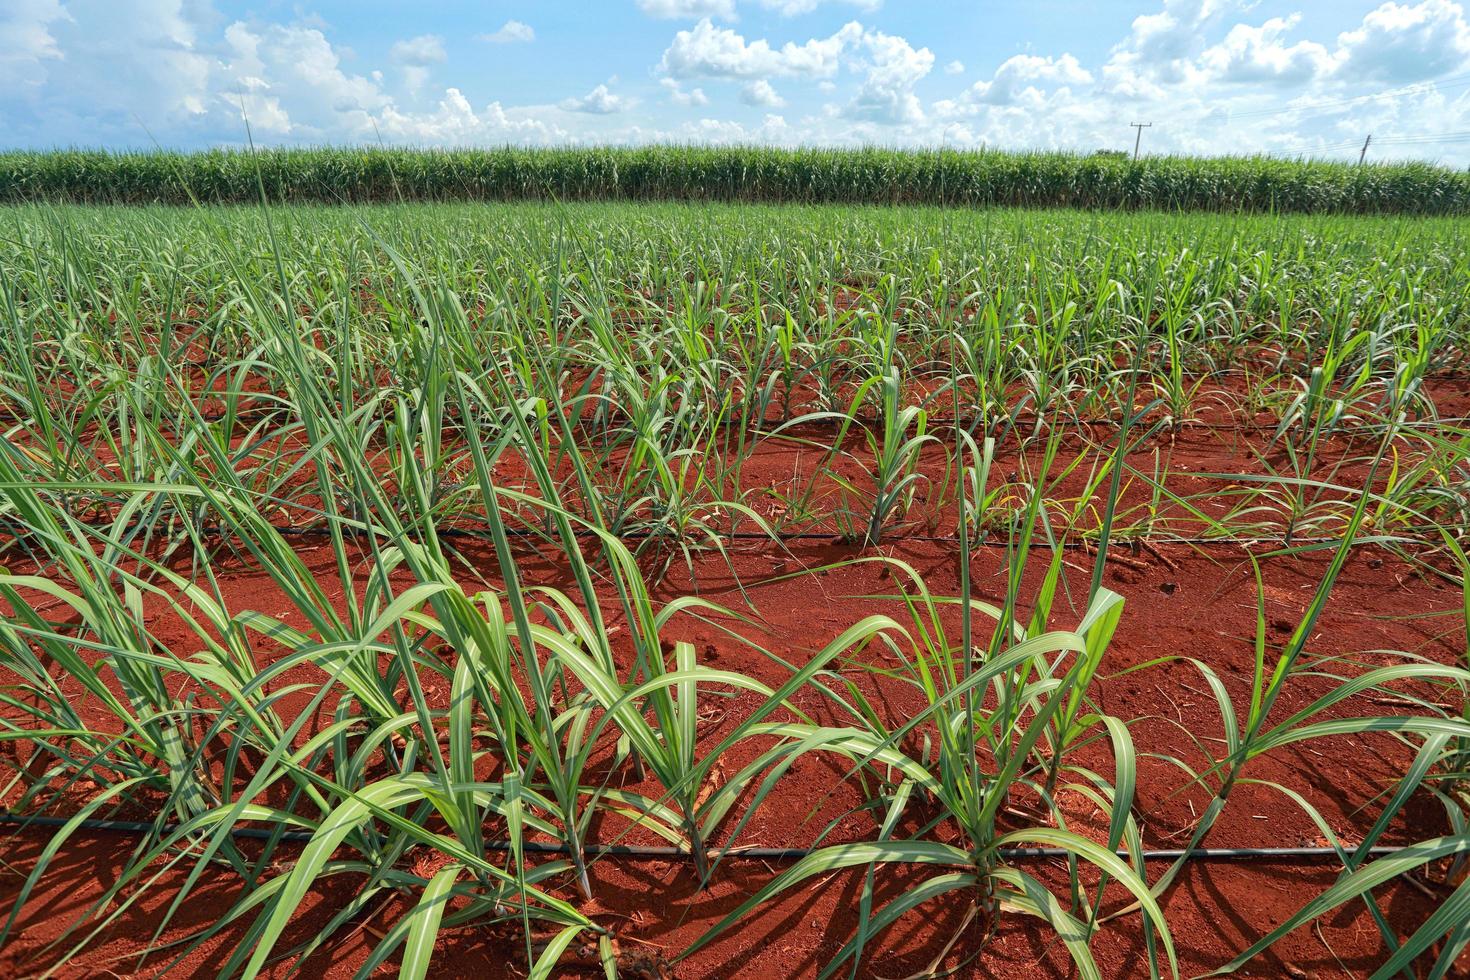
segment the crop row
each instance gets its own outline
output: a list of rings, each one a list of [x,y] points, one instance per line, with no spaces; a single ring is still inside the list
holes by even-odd
[[[75,389],[166,388],[181,373],[188,388],[279,390],[274,344],[307,344],[339,399],[374,389],[422,390],[433,381],[414,372],[443,365],[501,385],[510,397],[596,402],[596,413],[730,414],[762,421],[814,412],[872,412],[886,390],[871,381],[897,373],[902,401],[941,415],[954,389],[974,416],[1000,421],[1057,414],[1118,419],[1134,394],[1162,398],[1167,415],[1182,422],[1216,407],[1302,420],[1358,413],[1437,415],[1430,382],[1465,370],[1470,318],[1464,229],[1459,223],[1307,218],[1097,217],[1012,212],[966,215],[928,211],[899,222],[892,210],[464,206],[443,208],[279,211],[268,221],[256,212],[15,210],[15,232],[0,243],[6,309],[4,398],[70,402]],[[290,317],[270,308],[290,295]],[[430,335],[439,346],[427,352],[414,347]]]
[[[1082,155],[1060,152],[857,150],[647,146],[639,148],[424,150],[420,149],[337,148],[199,152],[8,151],[0,154],[0,203],[41,201],[121,204],[252,203],[264,198],[275,203],[494,200],[713,200],[782,203],[882,204],[1339,213],[1461,214],[1470,206],[1470,179],[1465,172],[1418,162],[1355,166],[1319,160],[1260,157],[1152,157],[1131,161],[1121,154]]]

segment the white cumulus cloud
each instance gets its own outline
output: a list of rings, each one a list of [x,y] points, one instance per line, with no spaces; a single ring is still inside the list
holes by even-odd
[[[255,126],[255,109],[266,110],[280,131],[311,138],[362,138],[372,132],[374,116],[392,103],[374,79],[343,71],[340,54],[319,29],[294,26],[271,25],[258,33],[242,22],[233,23],[224,31],[228,58],[221,70],[227,92],[248,92],[245,108]],[[239,98],[225,93],[224,102],[239,111]]]
[[[668,19],[693,19],[705,17],[718,17],[725,20],[737,20],[736,0],[636,0],[638,8],[650,16]],[[841,2],[869,11],[876,10],[882,6],[882,0],[758,0],[761,7],[787,17],[810,13],[826,2]]]
[[[734,0],[637,0],[638,8],[650,16],[662,18],[685,18],[720,17],[726,19],[734,19],[736,15]]]
[[[634,104],[633,100],[613,93],[607,84],[599,84],[586,95],[580,98],[570,98],[562,101],[559,106],[567,111],[603,115],[621,112],[629,108]]]
[[[668,93],[670,101],[677,105],[686,106],[706,106],[709,101],[702,88],[694,87],[686,90],[674,79],[667,77],[660,79],[660,84]]]
[[[1462,5],[1452,0],[1424,0],[1416,4],[1385,3],[1365,16],[1359,28],[1339,34],[1338,70],[1344,77],[1376,79],[1393,82],[1406,82],[1435,77],[1466,66],[1470,61],[1470,30]]]
[[[7,7],[0,15],[0,86],[38,86],[45,80],[42,62],[63,60],[63,53],[51,31],[52,23],[70,17],[60,0],[9,0]]]
[[[827,38],[809,40],[802,44],[788,42],[777,49],[764,39],[747,42],[743,36],[731,29],[716,26],[706,17],[689,30],[680,30],[662,56],[660,68],[671,77],[683,79],[700,77],[745,79],[763,77],[801,77],[824,78],[836,74],[843,49],[862,36],[863,28],[854,21]]]
[[[1300,14],[1284,18],[1272,18],[1258,26],[1239,24],[1233,26],[1222,42],[1207,49],[1201,57],[1201,64],[1214,78],[1231,83],[1302,82],[1332,68],[1331,55],[1323,45],[1308,40],[1287,45],[1282,39],[1300,20]]]
[[[442,37],[434,35],[424,35],[396,42],[390,50],[390,59],[396,64],[423,66],[444,62],[446,58]]]
[[[769,10],[773,10],[784,16],[796,16],[814,11],[825,0],[760,0],[762,6]],[[882,0],[843,0],[841,1],[868,11],[873,11],[882,6]]]
[[[1164,0],[1163,8],[1155,13],[1142,14],[1135,18],[1129,35],[1114,47],[1103,69],[1103,76],[1108,89],[1125,96],[1157,96],[1165,85],[1179,82],[1186,77],[1190,60],[1203,46],[1206,25],[1223,9],[1223,0]]]
[[[436,35],[423,35],[397,42],[390,48],[389,59],[401,67],[407,90],[416,96],[427,82],[430,74],[429,66],[445,62],[447,58],[442,39]]]
[[[915,48],[905,38],[875,30],[862,32],[861,43],[865,57],[862,63],[867,72],[856,96],[846,109],[846,114],[855,118],[890,124],[920,122],[924,117],[922,106],[913,89],[933,68],[935,57],[928,48]]]
[[[529,25],[520,21],[512,19],[507,21],[503,26],[494,32],[477,35],[477,40],[495,44],[529,43],[535,40],[535,30]]]
[[[568,141],[570,133],[520,111],[508,111],[498,102],[492,102],[477,113],[459,89],[450,87],[434,111],[426,113],[406,113],[393,104],[386,106],[378,119],[384,138],[421,144],[456,145],[510,143],[535,145]]]
[[[764,79],[758,79],[745,85],[742,89],[740,99],[747,105],[777,108],[784,106],[785,101],[770,83]]]
[[[977,82],[964,92],[959,98],[943,105],[951,114],[984,105],[1004,106],[1013,104],[1024,96],[1039,96],[1045,87],[1084,85],[1093,82],[1093,77],[1072,54],[1066,53],[1056,57],[1025,54],[1012,56],[999,66],[991,79]]]

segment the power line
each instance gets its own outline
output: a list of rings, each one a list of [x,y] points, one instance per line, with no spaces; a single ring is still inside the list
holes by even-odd
[[[1452,133],[1414,136],[1392,137],[1377,140],[1378,143],[1395,145],[1452,142],[1462,141],[1470,138],[1470,130]]]
[[[1373,101],[1400,97],[1470,85],[1470,71],[1436,80],[1428,80],[1396,89],[1339,99],[1269,108],[1228,112],[1230,119],[1253,118],[1290,113],[1311,112],[1322,109],[1342,108]]]
[[[1376,101],[1435,93],[1470,86],[1470,72],[1463,72],[1436,79],[1430,79],[1393,89],[1343,98],[1226,113],[1228,121],[1255,119],[1290,114],[1308,116],[1372,103]],[[1454,144],[1470,140],[1470,130],[1446,133],[1409,134],[1398,136],[1369,135],[1361,143],[1356,137],[1342,138],[1314,146],[1303,146],[1304,153],[1324,153],[1355,149],[1359,150],[1359,163],[1365,163],[1367,149],[1371,147],[1402,147],[1406,149]]]
[[[1370,142],[1372,147],[1402,147],[1430,146],[1470,141],[1470,131],[1460,131],[1451,133],[1396,136],[1372,136]],[[1308,152],[1321,152],[1345,150],[1357,148],[1361,150],[1363,144],[1355,138],[1343,139],[1304,148]]]

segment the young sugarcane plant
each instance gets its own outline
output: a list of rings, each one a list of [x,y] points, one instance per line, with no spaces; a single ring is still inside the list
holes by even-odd
[[[1387,798],[1374,823],[1355,847],[1342,841],[1327,820],[1304,796],[1282,785],[1263,783],[1287,796],[1311,819],[1343,865],[1337,882],[1209,977],[1235,972],[1292,931],[1351,901],[1363,901],[1390,955],[1372,974],[1381,980],[1397,975],[1441,980],[1451,972],[1470,943],[1470,878],[1464,871],[1470,864],[1470,804],[1461,788],[1467,773],[1466,745],[1470,745],[1470,709],[1465,698],[1470,688],[1470,642],[1468,638],[1463,669],[1404,654],[1402,663],[1370,671],[1356,678],[1332,677],[1337,686],[1326,695],[1276,728],[1275,744],[1317,737],[1378,731],[1418,735],[1422,738],[1414,759]],[[1427,877],[1436,864],[1444,870],[1438,883],[1452,892],[1404,941],[1379,907],[1372,891],[1398,877],[1419,869]],[[1441,805],[1451,834],[1417,842],[1369,861],[1372,851],[1397,819],[1416,826],[1423,819],[1406,811],[1415,794],[1426,794]],[[1334,719],[1306,724],[1313,717],[1355,695],[1379,692],[1419,708],[1414,716]],[[1389,686],[1402,681],[1433,683],[1459,696],[1459,718],[1443,706]],[[1470,585],[1463,580],[1463,605],[1453,616],[1470,632]],[[1470,568],[1461,549],[1450,543],[1462,577]],[[1419,960],[1434,955],[1426,971]]]
[[[903,724],[890,730],[881,724],[877,707],[857,697],[863,727],[834,728],[788,725],[766,732],[817,746],[854,760],[852,774],[868,770],[898,779],[892,794],[875,801],[881,811],[901,812],[917,794],[932,800],[959,833],[961,844],[945,843],[925,837],[896,838],[889,833],[897,818],[891,815],[879,840],[820,847],[768,883],[696,941],[683,956],[702,948],[760,904],[819,875],[884,864],[923,865],[948,869],[873,913],[865,912],[857,933],[822,970],[827,977],[858,956],[871,937],[923,903],[953,891],[972,896],[971,918],[980,917],[990,934],[996,915],[1008,910],[1039,917],[1058,932],[1082,976],[1101,976],[1089,950],[1092,917],[1109,882],[1118,882],[1145,907],[1175,974],[1172,940],[1136,860],[1131,866],[1114,852],[1124,844],[1136,855],[1140,838],[1131,814],[1134,757],[1125,725],[1107,723],[1119,775],[1113,786],[1094,776],[1085,794],[1110,815],[1108,843],[1103,845],[1066,829],[1066,813],[1043,790],[1047,758],[1043,748],[1048,728],[1078,684],[1086,679],[1089,649],[1103,643],[1122,601],[1107,590],[1096,596],[1077,629],[1028,635],[1026,629],[1009,629],[992,656],[974,657],[947,637],[940,612],[947,603],[930,595],[916,571],[893,561],[912,589],[903,600],[910,611],[909,644],[885,641],[901,665],[900,674],[924,696],[924,706]],[[1006,849],[1025,846],[1055,847],[1102,872],[1101,882],[1081,920],[1037,880],[1004,857]],[[1014,793],[1033,793],[1058,823],[1007,830],[997,824]],[[933,753],[905,748],[917,732],[932,729],[938,740]],[[960,607],[1004,622],[1002,610],[973,599]],[[1084,889],[1074,868],[1071,885],[1075,896]]]
[[[592,743],[607,726],[615,726],[665,791],[659,797],[608,789],[601,793],[609,806],[635,822],[688,849],[703,886],[713,871],[708,844],[743,793],[767,769],[813,747],[792,736],[781,726],[764,724],[773,712],[784,709],[804,717],[788,700],[837,658],[899,626],[886,616],[870,616],[847,628],[774,690],[748,676],[697,664],[694,645],[680,641],[674,643],[672,669],[654,670],[644,683],[625,685],[576,645],[557,649],[562,661],[605,712],[588,737]],[[698,745],[699,690],[702,685],[745,690],[762,696],[759,705],[713,748],[700,752]],[[774,734],[787,736],[785,744],[767,751],[732,777],[717,782],[726,753],[741,741]],[[758,809],[774,782],[768,779],[759,786],[748,805]],[[659,623],[694,601],[660,611]]]
[[[1470,772],[1470,631],[1470,562],[1452,535],[1443,535],[1461,581],[1462,607],[1450,615],[1467,632],[1461,668],[1448,667],[1414,655],[1402,654],[1403,664],[1382,668],[1356,678],[1330,677],[1339,687],[1304,713],[1345,700],[1349,695],[1379,692],[1417,708],[1416,719],[1405,719],[1402,730],[1423,736],[1415,756],[1362,840],[1354,847],[1341,841],[1326,818],[1303,796],[1285,787],[1275,786],[1305,812],[1337,853],[1343,867],[1336,884],[1214,974],[1232,973],[1295,929],[1357,898],[1365,904],[1390,954],[1373,976],[1423,976],[1439,980],[1451,971],[1470,942],[1470,887],[1466,884],[1470,847],[1464,846],[1470,831],[1470,798],[1463,789]],[[1444,871],[1434,884],[1453,891],[1437,910],[1403,941],[1373,897],[1373,888],[1417,869],[1428,879],[1435,864]],[[1416,794],[1425,794],[1442,807],[1451,835],[1419,842],[1369,863],[1369,855],[1397,819],[1417,826],[1423,819],[1406,811]],[[1390,686],[1392,681],[1430,682],[1459,703],[1458,718],[1451,707]],[[1425,971],[1418,958],[1432,953],[1437,945],[1440,951]],[[1396,733],[1389,719],[1377,719],[1377,728]],[[1366,719],[1348,719],[1349,731],[1357,731]]]
[[[864,427],[863,432],[868,449],[874,456],[871,489],[861,488],[833,471],[832,479],[854,497],[868,497],[866,528],[861,541],[866,548],[878,545],[891,520],[907,512],[913,501],[918,485],[925,477],[917,469],[921,452],[926,445],[938,442],[928,431],[928,412],[918,405],[902,406],[902,385],[897,368],[890,367],[882,374],[869,380],[879,386],[880,432],[876,435]],[[859,404],[870,384],[864,383],[849,409],[848,418],[855,417]]]
[[[1088,636],[1089,644],[1083,658],[1083,678],[1068,696],[1066,704],[1057,716],[1052,739],[1052,754],[1045,786],[1045,797],[1053,796],[1067,750],[1096,726],[1101,715],[1082,716],[1081,711],[1087,705],[1086,693],[1121,617],[1121,603],[1112,614],[1099,618]],[[1089,595],[1095,596],[1105,591],[1102,585],[1120,497],[1128,452],[1146,441],[1167,423],[1160,419],[1131,442],[1134,425],[1150,410],[1148,405],[1135,413],[1133,409],[1134,381],[1130,379],[1125,400],[1126,408],[1116,435],[1116,444],[1104,474],[1099,474],[1089,481],[1085,498],[1089,500],[1102,476],[1107,476],[1108,484],[1096,546],[1098,553],[1089,588]],[[1046,614],[1061,564],[1059,552],[1043,585],[1042,594],[1045,601],[1037,603],[1029,630],[1034,634],[1046,626]]]
[[[1470,672],[1470,558],[1453,533],[1446,530],[1441,533],[1447,549],[1454,557],[1461,585],[1463,626],[1465,642],[1461,665]],[[1445,793],[1464,795],[1464,791],[1470,784],[1470,738],[1460,737],[1455,740],[1452,750],[1446,761],[1447,778]],[[1461,686],[1458,692],[1460,703],[1460,717],[1470,727],[1470,686]],[[1470,809],[1470,795],[1464,801]]]
[[[1182,869],[1190,852],[1199,847],[1226,807],[1235,786],[1247,781],[1245,774],[1254,758],[1283,746],[1328,736],[1364,734],[1377,731],[1419,735],[1427,739],[1470,736],[1470,725],[1461,720],[1419,715],[1390,716],[1328,717],[1325,713],[1356,695],[1395,681],[1415,679],[1438,680],[1470,677],[1465,671],[1421,660],[1378,668],[1340,683],[1301,710],[1272,723],[1271,712],[1298,673],[1307,645],[1333,588],[1354,547],[1360,543],[1359,530],[1374,495],[1370,492],[1377,466],[1375,462],[1339,541],[1332,547],[1333,557],[1302,619],[1273,663],[1268,659],[1267,622],[1259,565],[1253,557],[1258,596],[1254,671],[1251,679],[1250,702],[1244,718],[1239,716],[1226,686],[1210,665],[1192,658],[1182,658],[1202,674],[1221,712],[1225,754],[1195,776],[1196,784],[1218,779],[1211,800],[1195,824],[1180,856],[1151,887],[1156,897],[1171,885]],[[1373,864],[1378,870],[1360,879],[1366,889],[1414,865],[1380,862]],[[1470,843],[1459,849],[1432,842],[1425,848],[1435,856],[1410,855],[1428,860],[1470,848]],[[1319,545],[1301,545],[1284,553],[1325,549]],[[1110,918],[1138,908],[1134,905],[1111,914]],[[1346,894],[1348,898],[1367,894],[1362,890]],[[1349,868],[1368,854],[1362,850]],[[1189,771],[1188,766],[1176,758],[1174,762]],[[1388,926],[1379,924],[1387,937]],[[1154,662],[1132,669],[1153,666]]]
[[[510,661],[504,642],[496,652],[494,621],[467,603],[451,580],[421,581],[394,595],[388,580],[403,558],[394,548],[381,550],[361,599],[364,617],[350,624],[321,617],[314,591],[297,592],[292,580],[300,571],[290,545],[249,509],[215,494],[214,505],[248,528],[267,572],[319,627],[314,635],[289,628],[271,614],[228,612],[220,598],[141,553],[103,547],[121,588],[96,590],[82,580],[80,593],[20,577],[4,580],[14,615],[0,624],[0,666],[26,635],[68,664],[67,648],[101,654],[109,665],[145,667],[164,682],[162,688],[198,691],[136,717],[84,670],[76,674],[100,704],[111,706],[126,733],[81,762],[77,774],[107,783],[55,837],[23,886],[0,940],[59,849],[100,808],[137,794],[153,782],[168,795],[153,828],[84,917],[64,930],[63,941],[89,918],[97,924],[71,952],[79,950],[153,892],[160,861],[184,874],[140,959],[160,949],[159,938],[208,868],[233,867],[242,882],[233,904],[217,921],[172,943],[186,947],[180,959],[225,928],[254,919],[223,972],[256,976],[307,893],[332,875],[360,876],[366,882],[298,955],[304,958],[345,922],[395,891],[421,891],[420,902],[379,945],[378,962],[407,942],[402,972],[423,977],[441,921],[499,920],[517,912],[527,925],[528,959],[537,975],[548,975],[565,946],[585,930],[602,930],[541,886],[570,868],[562,863],[505,869],[486,854],[484,824],[502,818],[517,849],[523,827],[554,834],[556,828],[534,811],[557,816],[556,805],[509,773],[497,783],[474,779],[473,693],[465,689],[477,662]],[[117,634],[110,623],[139,620],[142,593],[162,601],[199,642],[199,651],[185,660],[161,649],[145,634]],[[440,663],[421,642],[426,632],[443,639],[450,632],[422,610],[425,603],[464,614],[459,625],[485,644],[464,643],[456,666]],[[33,589],[69,604],[82,614],[81,631],[56,631],[10,585]],[[431,708],[418,683],[421,668],[454,676],[449,713]],[[399,708],[382,688],[380,658],[405,666],[411,704]],[[283,831],[310,833],[311,840],[283,874],[268,877]],[[240,853],[231,832],[259,823],[271,829],[261,857]],[[530,922],[552,923],[560,930],[553,950],[535,958],[529,947]],[[187,720],[191,738],[152,744],[149,728],[173,716]],[[265,667],[253,659],[246,635],[268,636],[287,651]],[[435,854],[433,873],[424,876],[400,865],[414,848]],[[50,534],[57,557],[77,559],[93,552]],[[497,733],[496,744],[519,744],[514,732],[495,725],[506,711],[479,716]],[[282,692],[310,694],[295,714],[283,717]],[[142,769],[112,779],[110,758],[141,763]],[[326,679],[303,683],[287,676],[304,668],[319,669]],[[45,727],[22,733],[36,745],[51,735]],[[514,681],[491,677],[498,692],[515,692]],[[510,705],[514,695],[480,699],[481,704]],[[389,776],[371,774],[379,757],[389,765]],[[463,900],[448,920],[443,915],[450,899]],[[185,486],[139,491],[188,493]],[[358,852],[355,859],[334,856],[343,847]],[[448,831],[425,824],[432,813]]]
[[[830,976],[851,959],[853,976],[869,939],[921,904],[954,891],[972,896],[966,924],[980,916],[989,935],[1003,909],[1039,917],[1059,933],[1081,976],[1101,977],[1088,945],[1109,883],[1118,882],[1144,907],[1150,969],[1158,974],[1156,938],[1164,947],[1171,973],[1178,976],[1172,939],[1142,871],[1141,834],[1132,813],[1136,758],[1126,724],[1103,716],[1096,721],[1112,744],[1117,775],[1112,785],[1085,767],[1079,784],[1067,784],[1110,816],[1106,846],[1070,831],[1056,792],[1057,755],[1066,747],[1053,733],[1076,723],[1075,705],[1085,694],[1121,615],[1122,597],[1097,587],[1075,631],[1046,631],[1063,553],[1057,549],[1028,625],[1017,622],[1022,570],[1030,553],[1041,493],[1034,493],[1008,551],[1011,572],[1004,603],[999,607],[971,598],[969,515],[960,515],[960,597],[934,598],[917,572],[902,562],[874,557],[857,561],[887,563],[907,585],[898,597],[910,614],[906,632],[883,637],[899,669],[881,671],[912,684],[924,706],[892,730],[883,723],[881,709],[849,685],[858,726],[831,729],[790,724],[770,733],[806,742],[854,761],[850,775],[870,770],[894,789],[872,803],[888,816],[876,841],[820,847],[767,884],[696,941],[684,957],[703,947],[760,904],[815,877],[850,868],[869,867],[857,935],[828,962],[821,975]],[[1004,858],[1005,849],[1022,845],[1056,847],[1069,855],[1071,910],[1036,879]],[[895,838],[898,817],[916,794],[934,801],[961,839],[957,845],[923,837]],[[955,869],[929,879],[874,913],[872,869],[882,864],[921,865]],[[1018,792],[1033,796],[1056,824],[1005,830],[998,824]],[[1084,901],[1078,861],[1102,873],[1091,902]],[[957,603],[961,615],[958,642],[950,636],[942,611]],[[977,614],[995,621],[987,645],[978,644],[973,621]],[[937,736],[937,746],[916,751],[908,747],[919,731]],[[958,431],[956,452],[977,452],[973,439]],[[1134,861],[1130,864],[1115,853],[1125,844]]]

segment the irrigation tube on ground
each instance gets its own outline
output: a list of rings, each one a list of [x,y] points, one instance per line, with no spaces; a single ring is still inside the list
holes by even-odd
[[[1111,547],[1126,548],[1134,546],[1159,547],[1171,546],[1198,547],[1215,546],[1235,548],[1339,544],[1339,536],[1288,536],[1284,535],[1233,537],[1228,536],[1152,538],[1121,537],[1112,539]],[[837,531],[753,532],[735,531],[718,535],[722,540],[779,542],[800,541],[821,541],[836,545],[857,545],[861,540],[847,538]],[[1355,544],[1399,543],[1403,544],[1428,543],[1414,536],[1430,534],[1429,529],[1411,528],[1400,534],[1365,536],[1356,539]],[[325,523],[296,525],[269,525],[272,530],[285,537],[328,537],[332,529]],[[896,534],[892,542],[958,544],[961,540],[958,535]],[[80,525],[122,536],[148,527],[147,523],[138,520],[117,528],[103,521],[76,521]],[[489,539],[488,530],[451,526],[435,529],[440,538]],[[506,528],[506,535],[512,539],[549,540],[547,534],[527,528]],[[31,529],[0,520],[0,532],[18,540],[36,533]],[[632,531],[611,535],[621,541],[641,541],[661,536],[656,531]],[[194,529],[203,536],[226,536],[236,533],[223,525],[204,525]],[[1084,540],[1063,540],[1057,545],[1070,550],[1095,549],[1095,542]],[[580,527],[573,532],[578,539],[594,540],[609,532]],[[1005,547],[1008,543],[1000,539],[970,540],[972,548]],[[366,529],[346,526],[342,531],[344,537],[351,538],[366,534]]]
[[[1176,860],[1183,857],[1193,860],[1257,860],[1266,862],[1299,859],[1316,860],[1339,857],[1342,851],[1331,847],[1240,847],[1145,850],[1141,855],[1144,860]],[[584,854],[595,857],[620,857],[645,860],[675,860],[692,858],[691,852],[680,848],[663,846],[588,844],[581,849]],[[795,861],[810,855],[815,849],[742,847],[711,852],[713,858],[738,860]],[[164,825],[161,829],[152,823],[101,819],[89,819],[79,822],[78,829],[141,835],[154,833],[167,834],[177,829],[177,825]],[[262,828],[231,828],[231,836],[243,839],[270,839],[291,843],[307,843],[314,834],[302,831],[274,831]],[[0,825],[10,825],[21,829],[64,826],[72,821],[66,817],[23,816],[0,812]],[[1002,848],[999,855],[1008,860],[1067,858],[1074,854],[1066,848]],[[543,842],[522,842],[521,847],[526,852],[546,854],[568,854],[565,845]],[[1368,850],[1368,856],[1377,857],[1402,852],[1404,846],[1374,846]],[[502,851],[511,849],[511,842],[503,840],[485,841],[486,849]],[[1131,852],[1121,849],[1115,853],[1122,858],[1132,858]]]

